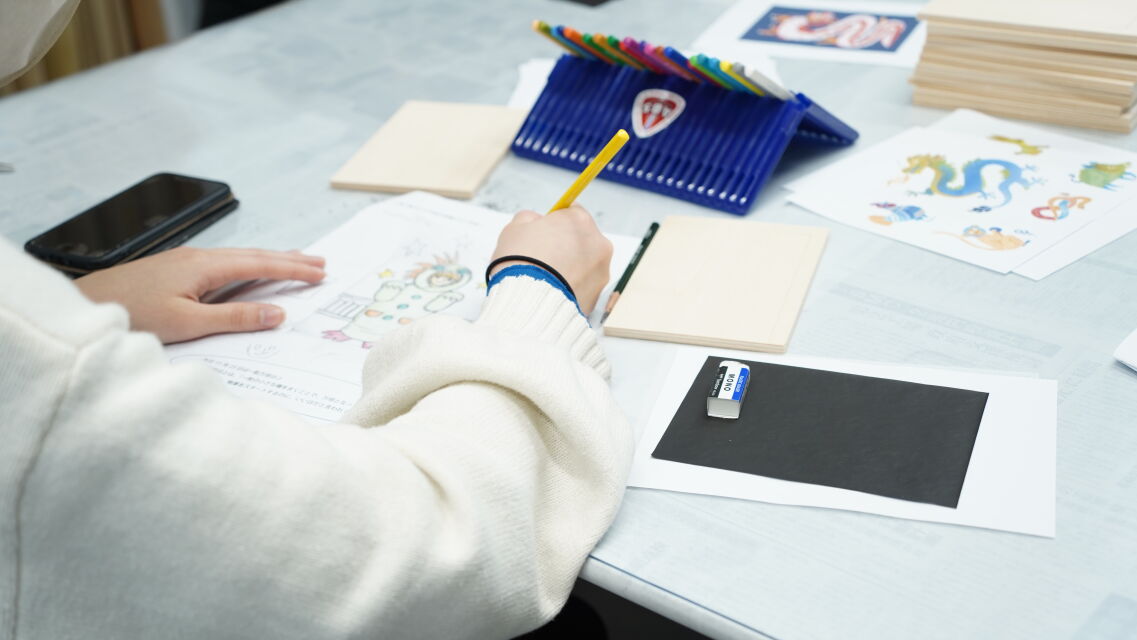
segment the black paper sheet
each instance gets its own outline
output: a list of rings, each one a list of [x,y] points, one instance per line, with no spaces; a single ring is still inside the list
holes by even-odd
[[[749,387],[738,420],[711,418],[706,415],[706,398],[723,357],[710,357],[706,361],[652,455],[661,459],[799,482],[842,488],[889,497],[956,508],[988,394],[974,391],[773,364],[741,361],[751,367]]]

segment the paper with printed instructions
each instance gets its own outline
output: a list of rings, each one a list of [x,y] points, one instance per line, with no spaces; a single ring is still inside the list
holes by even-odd
[[[1137,154],[1099,145],[1065,144],[1059,136],[1041,137],[1024,127],[1004,127],[1000,120],[980,119],[949,121],[948,127],[914,128],[790,184],[790,201],[831,219],[1003,273],[1007,273],[1043,254],[1083,227],[1093,223],[1137,195]]]
[[[211,336],[165,348],[172,362],[202,361],[213,367],[236,394],[263,399],[317,422],[336,421],[360,397],[362,367],[373,341],[388,331],[439,312],[472,320],[478,316],[486,294],[484,273],[500,232],[512,216],[418,191],[370,205],[304,251],[327,258],[325,281],[317,284],[275,281],[254,283],[229,299],[273,303],[286,309],[286,322],[272,331]],[[610,284],[615,282],[640,240],[636,237],[608,234],[614,246]],[[596,327],[600,312],[595,311],[591,320]],[[599,298],[605,300],[610,287]]]

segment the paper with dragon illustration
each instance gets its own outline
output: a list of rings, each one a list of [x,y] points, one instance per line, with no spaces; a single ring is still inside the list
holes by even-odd
[[[471,320],[477,317],[486,295],[484,272],[501,229],[512,216],[424,193],[411,193],[370,206],[305,250],[327,258],[326,279],[318,285],[290,282],[257,283],[232,298],[268,302],[285,308],[287,321],[273,331],[215,336],[166,347],[172,362],[202,361],[211,366],[235,393],[260,398],[316,421],[334,421],[359,398],[362,366],[375,341],[386,333],[435,314],[448,314]],[[631,236],[608,235],[614,245],[613,269],[622,269],[640,240]]]
[[[1024,144],[1027,151],[1038,150],[1039,154],[1049,147],[1080,154],[1086,158],[1097,158],[1078,169],[1079,178],[1112,190],[1124,188],[1127,172],[1137,171],[1137,154],[1121,151],[1115,148],[1012,121],[1001,120],[972,110],[959,109],[936,122],[931,128],[947,131],[955,131],[984,136],[997,136]],[[1133,215],[1131,199],[1095,218],[1057,244],[1014,268],[1014,272],[1035,280],[1042,279],[1121,237],[1137,229],[1137,215]],[[1137,187],[1128,193],[1129,198],[1137,198]],[[1100,165],[1114,164],[1112,171]]]
[[[838,221],[1004,273],[1033,258],[1136,194],[1135,159],[1129,153],[1091,154],[1070,150],[1010,131],[983,136],[957,131],[913,128],[789,185],[793,202]]]
[[[924,25],[914,16],[918,7],[910,4],[883,2],[812,2],[765,0],[742,0],[721,15],[717,21],[697,38],[691,49],[729,59],[745,61],[750,56],[771,56],[914,67],[925,40]]]

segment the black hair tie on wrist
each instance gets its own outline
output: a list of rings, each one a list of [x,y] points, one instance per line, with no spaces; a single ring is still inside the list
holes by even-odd
[[[485,280],[488,286],[490,278],[490,273],[495,266],[504,262],[515,261],[526,262],[545,270],[555,277],[567,290],[575,300],[576,296],[572,288],[564,277],[556,270],[545,262],[531,257],[520,255],[508,255],[493,260],[487,267],[485,275]]]

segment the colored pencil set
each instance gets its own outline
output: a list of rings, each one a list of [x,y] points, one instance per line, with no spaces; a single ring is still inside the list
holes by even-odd
[[[793,95],[779,84],[755,69],[748,69],[741,63],[722,60],[701,54],[697,54],[688,58],[671,46],[653,45],[646,41],[594,33],[582,33],[570,27],[558,25],[554,27],[537,19],[532,25],[534,30],[542,34],[575,56],[662,74],[669,74],[697,83],[705,82],[725,89],[750,93],[760,96],[769,95],[783,100],[792,99]]]
[[[700,55],[687,58],[673,48],[640,41],[535,22],[533,28],[568,51],[556,63],[543,90],[512,143],[515,154],[580,172],[617,129],[629,129],[633,134],[621,152],[598,173],[599,177],[741,215],[746,213],[789,144],[798,141],[836,146],[852,144],[858,133],[801,94],[791,92],[744,66]]]

